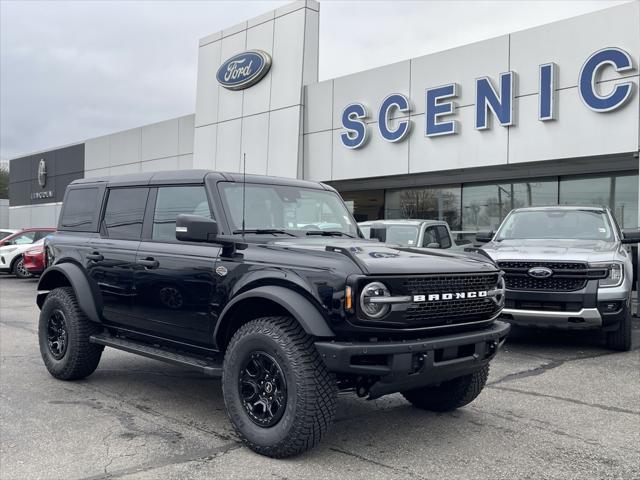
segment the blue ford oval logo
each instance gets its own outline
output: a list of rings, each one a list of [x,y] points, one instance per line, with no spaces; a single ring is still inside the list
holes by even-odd
[[[553,274],[552,270],[546,267],[533,267],[528,270],[528,275],[535,278],[545,278],[549,277]]]
[[[224,87],[231,90],[239,90],[247,88],[259,82],[269,71],[271,64],[271,58],[269,54],[260,50],[250,50],[234,56],[225,61],[219,68],[216,75],[218,82]]]

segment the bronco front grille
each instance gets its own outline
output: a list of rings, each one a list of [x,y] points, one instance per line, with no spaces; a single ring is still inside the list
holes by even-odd
[[[499,261],[498,265],[505,273],[505,284],[507,289],[512,290],[557,291],[575,291],[585,288],[588,279],[604,278],[607,274],[606,270],[589,268],[587,264],[583,262],[523,261],[517,261]],[[553,271],[552,275],[546,278],[535,278],[529,275],[528,270],[534,267],[546,267]]]
[[[497,315],[501,307],[497,301],[490,297],[457,299],[431,301],[413,302],[403,311],[397,313],[405,323],[412,327],[445,326],[487,320]],[[489,273],[465,274],[449,274],[383,279],[394,294],[415,296],[424,294],[427,299],[429,294],[443,294],[461,292],[477,292],[490,291],[500,287],[501,280],[498,271]]]

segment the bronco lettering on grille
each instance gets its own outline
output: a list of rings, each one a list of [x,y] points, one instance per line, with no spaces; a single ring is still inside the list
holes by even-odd
[[[460,292],[450,293],[441,293],[422,295],[413,295],[413,302],[437,301],[441,301],[459,299],[471,299],[487,297],[489,294],[489,292],[485,290],[481,291]]]

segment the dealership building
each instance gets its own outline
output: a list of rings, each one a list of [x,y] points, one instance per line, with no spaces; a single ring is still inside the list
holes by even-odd
[[[636,1],[592,13],[334,79],[318,81],[319,25],[320,5],[312,0],[295,2],[199,40],[195,113],[12,159],[10,169],[10,227],[56,226],[65,188],[73,179],[149,171],[191,168],[241,172],[246,153],[246,172],[324,181],[336,187],[360,221],[384,218],[435,218],[447,220],[453,230],[475,231],[495,228],[508,211],[518,206],[560,204],[610,205],[623,228],[638,227],[640,116],[639,70],[640,52],[640,2]]]

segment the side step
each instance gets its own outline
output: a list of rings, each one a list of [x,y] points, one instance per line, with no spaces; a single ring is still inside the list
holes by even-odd
[[[207,375],[214,377],[222,377],[222,359],[211,358],[195,355],[191,355],[175,351],[169,348],[117,337],[108,333],[101,333],[90,336],[91,342],[162,361],[172,364],[198,370]]]

